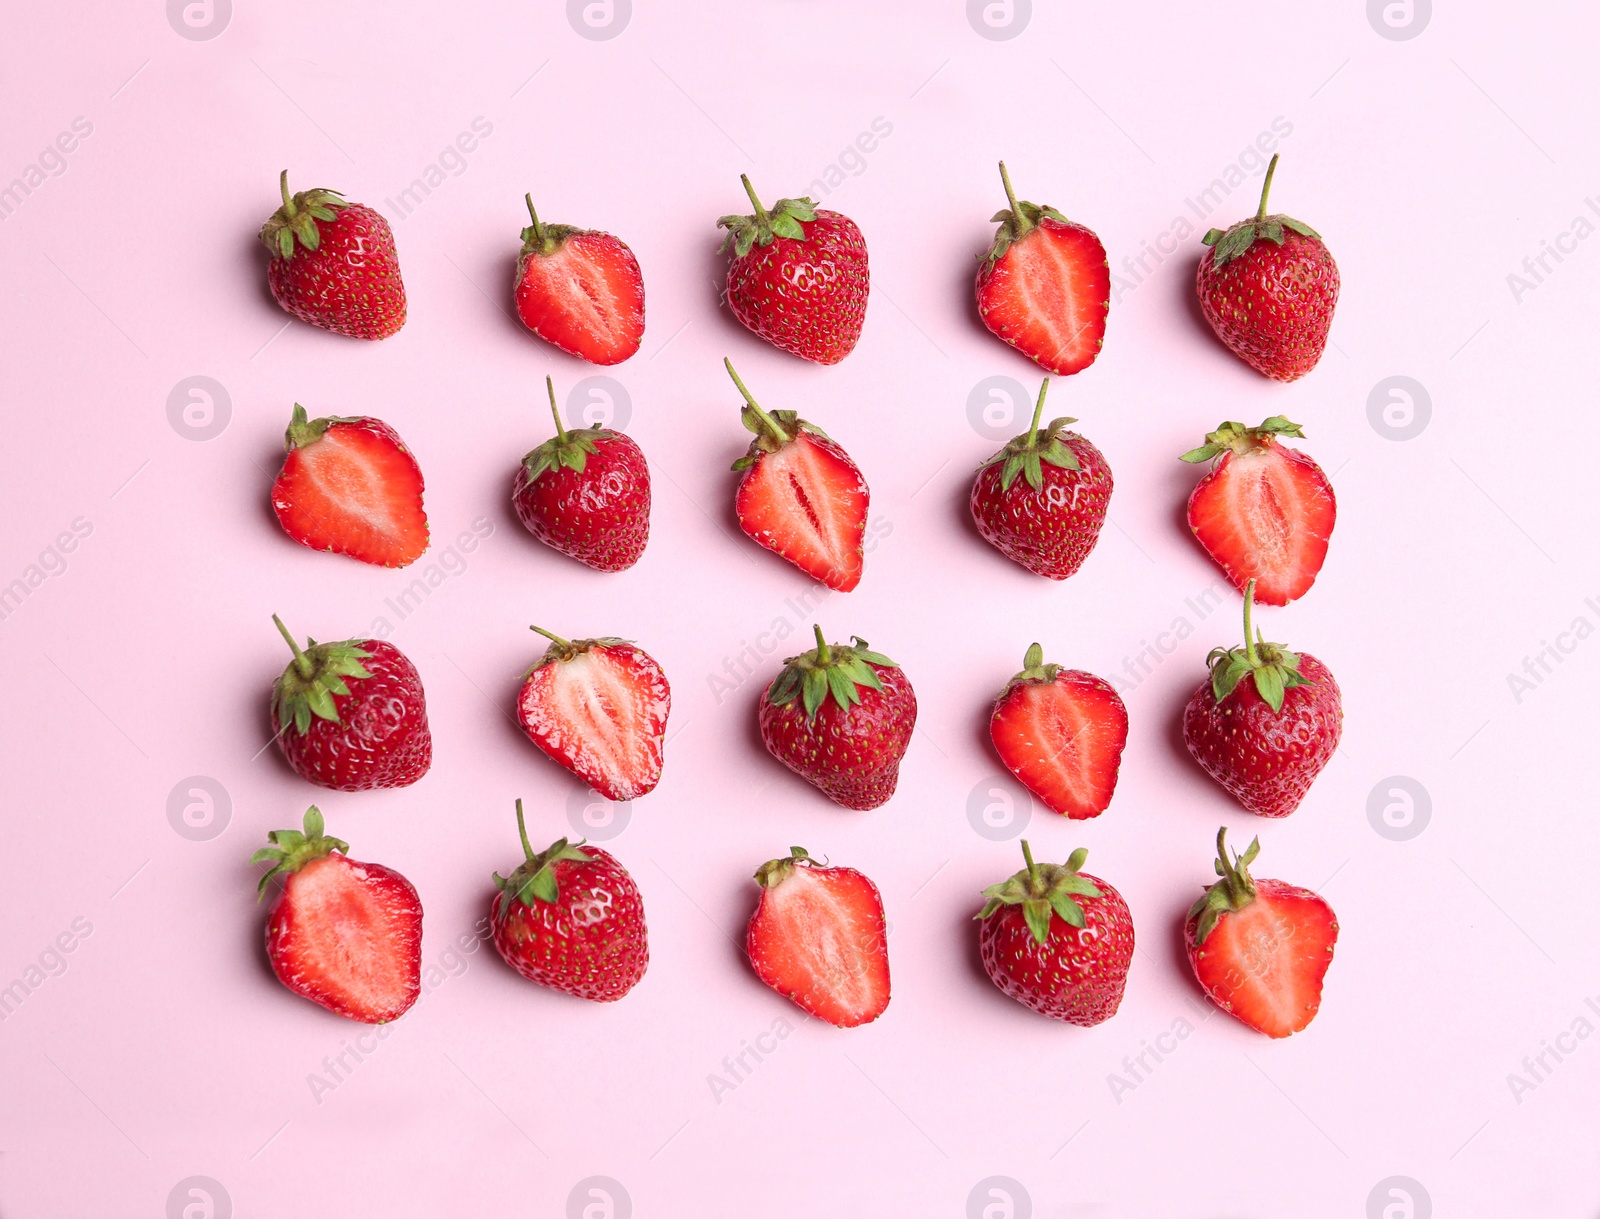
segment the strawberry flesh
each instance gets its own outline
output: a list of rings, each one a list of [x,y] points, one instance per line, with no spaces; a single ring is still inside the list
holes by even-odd
[[[870,493],[858,467],[837,443],[812,431],[801,431],[775,452],[761,453],[743,475],[736,494],[736,511],[741,528],[749,537],[836,591],[849,591],[858,586],[864,566],[863,540]]]
[[[597,365],[615,365],[638,352],[644,331],[644,291],[638,262],[627,244],[607,233],[582,231],[560,239],[552,253],[543,253],[538,247],[525,251],[518,266],[515,295],[517,314],[529,329],[565,352]]]
[[[890,998],[890,980],[883,907],[877,888],[867,877],[849,868],[799,866],[782,881],[765,889],[747,930],[747,948],[751,963],[761,980],[807,1012],[840,1027],[854,1027],[874,1020],[884,1013]]]
[[[990,737],[1006,766],[1028,790],[1053,810],[1076,820],[1098,816],[1108,807],[1115,789],[1122,753],[1127,740],[1128,720],[1124,703],[1109,683],[1089,673],[1062,669],[1049,681],[1015,680],[996,702],[990,721]]]
[[[1102,348],[1110,295],[1110,276],[1104,246],[1090,228],[1044,216],[1025,236],[1011,243],[1001,256],[979,268],[976,289],[979,312],[988,329],[1053,374],[1068,375],[1080,372],[1094,362]]]

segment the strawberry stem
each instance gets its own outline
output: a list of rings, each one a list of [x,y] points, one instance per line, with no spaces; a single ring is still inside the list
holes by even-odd
[[[831,663],[831,652],[819,624],[814,624],[814,632],[817,643],[817,650],[818,662],[823,665]]]
[[[280,173],[280,188],[286,217],[293,219],[296,212],[288,186],[287,179],[287,168]]]
[[[536,625],[532,625],[529,629],[547,638],[562,648],[572,649],[573,645],[569,641],[558,636]]]
[[[545,244],[545,234],[531,197],[531,193],[526,193],[525,199],[532,223],[535,240],[542,248]]]
[[[1253,597],[1256,584],[1256,580],[1253,576],[1247,582],[1244,592],[1244,629],[1246,648],[1246,657],[1252,667],[1256,667],[1259,662],[1255,638],[1252,633],[1252,620]]]
[[[1262,189],[1256,220],[1263,220],[1267,214],[1268,196],[1273,179],[1275,168],[1278,161],[1278,155],[1274,154],[1269,163]]]
[[[1032,855],[1030,844],[1024,839],[1021,844],[1026,864],[1026,868],[1031,886],[1037,881],[1037,866]]]
[[[518,798],[515,803],[519,835],[526,859],[532,860],[535,855],[526,832],[523,805],[522,799]]]
[[[755,191],[747,175],[741,173],[741,182],[753,206],[755,215],[760,229],[764,233],[770,231],[770,216]]]
[[[724,364],[730,376],[746,402],[766,429],[781,443],[787,444],[791,438],[785,430],[769,415],[757,403],[731,364],[731,360],[725,357]]]
[[[561,419],[554,392],[552,378],[547,375],[546,380],[551,409],[557,430],[557,439],[559,443],[564,445],[568,441],[568,436]]]
[[[1006,166],[1002,159],[999,167],[1012,218],[1013,240],[1020,239],[1034,227],[1020,209]]]
[[[304,653],[296,641],[276,614],[271,619],[291,648],[294,656],[294,667],[301,678],[309,680],[314,674],[315,668],[312,661]]]
[[[1029,431],[1029,445],[1037,444],[1039,439],[1039,425],[1043,410],[1046,395],[1050,379],[1045,376],[1038,396]]]

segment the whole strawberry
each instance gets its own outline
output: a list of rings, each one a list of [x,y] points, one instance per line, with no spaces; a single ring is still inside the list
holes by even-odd
[[[1257,214],[1224,230],[1210,229],[1202,239],[1208,248],[1200,258],[1195,286],[1204,315],[1223,344],[1257,372],[1285,383],[1299,379],[1317,365],[1325,347],[1340,287],[1338,268],[1318,233],[1305,223],[1282,214],[1267,215],[1267,201],[1278,156],[1268,166]]]
[[[649,959],[643,900],[635,883],[622,864],[602,848],[560,839],[543,852],[535,853],[528,841],[520,798],[516,803],[518,829],[526,860],[508,877],[493,875],[497,887],[490,913],[493,942],[501,957],[523,976],[536,983],[584,999],[607,1003],[624,997],[645,975]]]
[[[380,213],[364,205],[347,203],[338,192],[320,188],[289,195],[286,169],[279,178],[283,204],[263,226],[259,236],[271,254],[267,278],[273,298],[292,316],[335,333],[362,339],[383,339],[397,332],[406,320],[406,298],[391,227]]]
[[[985,971],[1003,993],[1042,1015],[1083,1027],[1095,1026],[1114,1016],[1120,1004],[1135,946],[1134,928],[1128,906],[1119,893],[1105,881],[1080,871],[1088,852],[1083,847],[1072,852],[1065,865],[1035,864],[1028,842],[1023,839],[1024,869],[982,892],[988,900],[977,917],[980,922],[980,952]]]
[[[512,498],[518,517],[532,535],[554,549],[602,572],[624,571],[638,561],[648,541],[651,491],[649,468],[638,445],[623,433],[597,425],[568,432],[562,423],[551,379],[546,379],[557,435],[526,454],[515,477]]]
[[[816,207],[809,198],[779,200],[770,213],[762,204],[746,175],[740,178],[753,206],[754,215],[723,215],[717,225],[729,231],[721,249],[735,252],[727,272],[726,295],[734,314],[745,326],[780,349],[826,366],[839,362],[856,346],[862,328],[869,290],[868,251],[858,226],[845,215]]]
[[[893,660],[870,650],[864,640],[855,638],[853,646],[829,645],[816,626],[817,648],[788,660],[761,700],[758,716],[762,739],[773,756],[838,804],[861,811],[878,807],[894,795],[900,766],[916,721],[917,701],[909,680]]]
[[[1050,378],[1044,378],[1029,431],[1014,438],[980,467],[970,495],[970,510],[980,534],[1001,553],[1038,575],[1062,581],[1076,572],[1094,548],[1103,525],[1113,487],[1112,472],[1102,453],[1088,439],[1064,429],[1077,420],[1069,417],[1055,419],[1044,429],[1038,427]]]
[[[416,668],[397,648],[380,640],[356,640],[319,644],[309,638],[304,651],[275,615],[273,621],[293,651],[293,659],[274,687],[271,709],[273,735],[290,767],[305,780],[334,790],[357,791],[408,786],[421,778],[431,765],[432,747],[422,685]]]
[[[257,893],[264,895],[271,880],[282,877],[283,885],[272,906],[266,926],[266,949],[273,971],[288,989],[342,1016],[367,1023],[386,1023],[405,1013],[419,997],[423,910],[415,888],[400,874],[384,866],[350,860],[346,841],[325,836],[323,814],[313,805],[305,814],[302,830],[281,830],[268,833],[269,846],[256,851],[250,862],[274,865],[261,878]]]
[[[1246,583],[1244,607],[1245,647],[1214,650],[1208,659],[1211,677],[1192,694],[1183,717],[1184,742],[1195,760],[1248,811],[1266,817],[1285,817],[1295,811],[1312,783],[1336,751],[1342,728],[1341,694],[1332,674],[1313,655],[1293,653],[1250,632],[1254,581]]]
[[[638,262],[627,244],[610,234],[563,225],[542,225],[529,194],[526,199],[532,223],[522,230],[523,247],[517,263],[514,293],[517,313],[528,329],[567,353],[597,365],[614,365],[627,359],[639,350],[644,330],[644,291]]]

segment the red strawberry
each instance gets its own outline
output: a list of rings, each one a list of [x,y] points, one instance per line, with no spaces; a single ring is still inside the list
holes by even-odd
[[[644,977],[649,959],[643,900],[630,874],[614,857],[599,847],[560,839],[537,855],[527,840],[521,799],[516,803],[519,833],[526,860],[509,877],[493,876],[499,890],[492,900],[490,917],[494,944],[503,959],[524,977],[539,984],[584,999],[607,1003],[622,998]]]
[[[294,540],[314,549],[346,555],[377,566],[400,567],[414,562],[428,548],[429,528],[422,501],[423,476],[413,455],[390,425],[372,417],[327,417],[309,421],[305,409],[296,403],[286,435],[287,456],[271,490],[272,505],[281,525]]]
[[[985,970],[996,986],[1005,994],[1040,1014],[1082,1027],[1095,1026],[1114,1016],[1120,1004],[1135,946],[1134,928],[1127,903],[1108,882],[1080,871],[1088,853],[1084,847],[1073,851],[1065,865],[1036,864],[1026,839],[1021,843],[1026,867],[1008,879],[982,891],[988,900],[980,912],[980,952]]]
[[[420,965],[423,910],[415,888],[403,876],[387,867],[348,859],[348,843],[324,835],[324,818],[314,805],[305,813],[303,831],[281,830],[268,833],[269,846],[256,851],[250,862],[274,865],[261,879],[258,891],[264,895],[270,881],[279,876],[285,881],[272,906],[266,926],[266,948],[274,973],[291,991],[349,1019],[376,1024],[394,1020],[406,1012],[420,995]]]
[[[1026,652],[1023,670],[1014,676],[996,699],[990,721],[990,736],[1003,762],[1022,784],[1050,808],[1073,819],[1093,818],[1104,812],[1112,799],[1128,731],[1128,717],[1123,701],[1109,683],[1087,672],[1044,664],[1041,646],[1035,642]]]
[[[749,537],[836,591],[850,591],[858,585],[864,567],[863,542],[870,493],[858,467],[843,449],[816,426],[785,410],[768,413],[757,404],[727,359],[726,367],[747,403],[740,413],[743,425],[756,435],[746,455],[735,462],[732,469],[743,472],[736,494],[735,508],[741,528]]]
[[[891,659],[869,650],[866,642],[856,637],[854,646],[828,645],[816,626],[817,648],[788,660],[761,700],[758,716],[762,738],[772,755],[836,803],[857,810],[873,809],[885,803],[895,792],[899,766],[915,727],[917,701],[909,680]]]
[[[762,893],[747,930],[747,952],[758,978],[810,1014],[842,1028],[855,1027],[881,1017],[891,998],[885,920],[880,893],[871,880],[854,869],[817,865],[803,848],[791,847],[790,856],[767,861],[754,874]]]
[[[1308,592],[1322,566],[1336,518],[1335,496],[1326,475],[1312,458],[1278,443],[1278,436],[1303,437],[1302,429],[1282,416],[1273,416],[1254,429],[1237,422],[1225,422],[1206,436],[1206,444],[1181,456],[1184,462],[1216,461],[1212,469],[1196,486],[1188,503],[1188,522],[1193,533],[1235,587],[1242,590],[1247,580],[1255,577],[1257,600],[1280,607]]]
[[[1065,428],[1076,419],[1060,417],[1041,430],[1039,424],[1050,379],[1044,379],[1029,430],[1013,439],[979,468],[970,497],[970,509],[980,534],[1002,553],[1035,574],[1062,581],[1075,573],[1093,550],[1104,522],[1113,486],[1112,473],[1103,455],[1091,442]]]
[[[346,792],[409,786],[421,778],[431,765],[432,745],[421,681],[416,668],[396,647],[379,640],[356,640],[319,644],[310,639],[303,651],[277,617],[272,618],[295,655],[274,687],[271,713],[273,734],[292,770],[312,783]]]
[[[518,315],[529,329],[565,352],[597,365],[615,365],[638,352],[644,330],[644,292],[639,265],[629,246],[610,234],[563,225],[542,225],[529,194],[526,198],[532,224],[521,231],[523,245],[517,266],[514,294]]]
[[[1184,741],[1193,758],[1248,811],[1266,817],[1286,817],[1294,811],[1339,744],[1343,718],[1339,688],[1330,672],[1313,655],[1288,652],[1281,644],[1262,642],[1259,632],[1250,634],[1254,580],[1246,583],[1244,609],[1245,647],[1229,649],[1216,648],[1208,659],[1211,675],[1191,696],[1183,718]]]
[[[1275,154],[1267,170],[1257,214],[1223,231],[1211,228],[1202,239],[1208,248],[1199,259],[1196,287],[1202,311],[1220,340],[1239,358],[1265,376],[1287,383],[1298,379],[1315,367],[1324,350],[1340,288],[1338,268],[1316,230],[1286,215],[1266,213],[1268,195],[1278,158]]]
[[[284,205],[267,220],[259,235],[271,254],[267,276],[272,295],[284,310],[300,320],[348,337],[377,340],[395,334],[406,321],[406,298],[391,228],[382,215],[367,206],[347,203],[338,192],[320,188],[289,195],[286,169],[279,180]]]
[[[779,200],[770,213],[763,206],[746,176],[740,175],[755,214],[722,216],[717,225],[728,230],[722,249],[735,251],[727,272],[726,295],[734,314],[748,329],[785,351],[828,366],[840,362],[856,346],[863,324],[869,290],[868,251],[858,226],[845,215],[816,207],[809,198]]]
[[[1224,828],[1219,829],[1214,867],[1220,878],[1196,901],[1185,920],[1184,937],[1191,968],[1209,1000],[1254,1030],[1278,1039],[1304,1029],[1319,1011],[1324,978],[1331,962],[1338,933],[1338,923],[1330,905],[1315,892],[1270,879],[1254,881],[1247,868],[1259,852],[1259,839],[1254,839],[1243,856],[1228,857]]]
[[[540,749],[607,799],[624,802],[649,793],[660,782],[664,731],[670,708],[670,690],[666,676],[655,660],[630,642],[610,637],[569,642],[536,626],[532,629],[552,641],[542,658],[527,674],[518,698],[518,717],[525,732]]]
[[[649,468],[638,445],[625,434],[596,425],[568,432],[562,423],[550,377],[546,379],[557,435],[525,455],[513,485],[513,505],[525,528],[543,543],[599,571],[614,572],[630,568],[640,557],[648,541],[651,492]]]
[[[1110,276],[1105,249],[1093,231],[1068,219],[1054,208],[1017,200],[1003,161],[1000,170],[1010,207],[992,218],[1001,225],[975,279],[978,311],[988,329],[1053,374],[1068,375],[1083,371],[1098,358],[1103,341],[1110,300]]]

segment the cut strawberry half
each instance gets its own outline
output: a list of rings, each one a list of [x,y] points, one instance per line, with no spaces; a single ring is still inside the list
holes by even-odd
[[[840,1027],[852,1027],[875,1020],[886,1009],[891,995],[884,914],[880,894],[872,881],[854,869],[816,865],[802,847],[791,847],[790,856],[765,862],[755,875],[763,894],[748,927],[747,948],[751,963],[761,980],[811,1014]]]
[[[597,365],[615,365],[638,351],[644,330],[644,292],[639,265],[628,244],[611,234],[563,225],[542,225],[529,194],[527,204],[532,223],[522,231],[523,247],[516,272],[515,301],[519,317],[530,330],[564,351]]]
[[[309,420],[305,409],[296,403],[286,435],[287,456],[270,494],[279,523],[294,540],[314,549],[346,555],[371,564],[395,567],[409,565],[425,552],[430,536],[422,501],[423,477],[414,457],[390,425],[371,417],[329,417]]]

